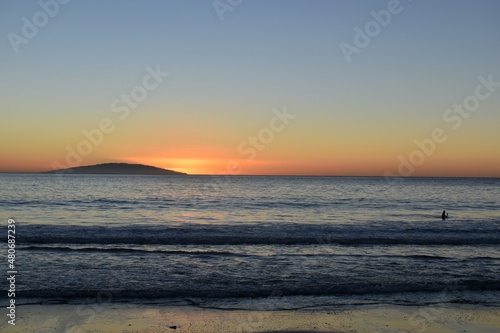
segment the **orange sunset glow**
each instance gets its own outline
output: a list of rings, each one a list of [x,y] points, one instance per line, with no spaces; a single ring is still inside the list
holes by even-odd
[[[128,26],[123,22],[113,22],[135,36],[133,47],[124,40],[107,40],[104,36],[110,24],[96,27],[98,33],[82,32],[72,25],[48,35],[40,33],[32,43],[19,45],[13,50],[7,38],[2,52],[3,74],[1,121],[0,172],[37,172],[110,162],[138,163],[195,174],[366,176],[449,176],[500,177],[500,134],[498,130],[500,97],[499,47],[490,41],[497,37],[492,31],[473,36],[465,25],[444,31],[438,19],[415,33],[411,20],[402,22],[398,28],[385,30],[366,47],[347,56],[341,42],[353,43],[352,21],[343,25],[343,18],[331,19],[324,17],[322,25],[306,24],[307,28],[291,25],[280,28],[263,17],[261,24],[245,20],[234,26],[205,18],[189,28],[178,18],[163,23],[165,27]],[[480,19],[484,24],[497,26],[497,18],[488,14]],[[447,50],[436,52],[436,40],[447,39]],[[67,19],[76,23],[84,19],[72,11]],[[183,31],[177,35],[158,33],[153,29],[171,30]],[[433,138],[434,130],[439,130],[439,137]],[[64,59],[56,59],[58,54],[65,54]],[[413,38],[405,38],[399,29]]]

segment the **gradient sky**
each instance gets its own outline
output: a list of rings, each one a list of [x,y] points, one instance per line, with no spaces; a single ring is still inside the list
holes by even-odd
[[[220,19],[212,1],[123,1],[73,0],[63,6],[32,36],[19,45],[17,54],[11,43],[14,34],[23,37],[24,16],[30,23],[45,18],[38,1],[5,0],[0,3],[0,99],[0,171],[42,171],[73,163],[85,165],[107,162],[143,163],[190,173],[330,175],[382,175],[387,174],[421,176],[500,176],[500,86],[495,88],[466,119],[455,113],[443,117],[449,109],[474,95],[480,76],[500,83],[500,1],[420,1],[401,0],[398,14],[392,14],[390,22],[371,38],[370,43],[353,55],[349,64],[340,47],[342,41],[355,46],[355,27],[362,29],[375,18],[369,12],[386,10],[390,1],[244,0]],[[112,103],[142,84],[146,74],[157,66],[169,75],[122,120],[123,111],[114,113]],[[435,128],[441,128],[448,139],[435,145],[434,151],[424,156],[414,141],[428,139]],[[82,131],[97,128],[103,119],[109,119],[113,128],[94,144],[88,142]],[[268,129],[277,109],[297,116],[276,133]],[[250,136],[257,137],[258,149],[252,147]]]

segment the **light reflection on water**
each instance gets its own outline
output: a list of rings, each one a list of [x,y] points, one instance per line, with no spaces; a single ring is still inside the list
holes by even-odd
[[[173,303],[186,298],[208,306],[237,307],[266,305],[260,299],[271,299],[276,291],[310,306],[323,304],[432,303],[440,292],[449,285],[460,285],[460,294],[447,295],[448,301],[490,304],[500,289],[500,179],[408,179],[392,187],[383,178],[315,177],[231,177],[101,176],[69,175],[59,178],[53,175],[0,175],[0,205],[3,213],[17,220],[19,233],[19,261],[23,279],[18,282],[24,296],[72,300],[94,295],[103,281],[107,281],[115,274],[119,274],[119,286],[108,286],[116,299],[140,299],[161,298]],[[439,215],[443,209],[449,210],[450,220],[442,221]],[[280,298],[280,304],[285,307],[298,302]]]
[[[435,220],[444,208],[448,210],[452,221],[498,220],[500,216],[500,179],[407,179],[400,184],[391,185],[382,178],[320,177],[230,177],[196,176],[181,177],[149,176],[32,175],[5,175],[0,175],[0,200],[3,210],[28,223],[60,224],[129,223],[175,224],[184,223],[269,223],[282,222],[305,223],[331,223],[424,222]]]

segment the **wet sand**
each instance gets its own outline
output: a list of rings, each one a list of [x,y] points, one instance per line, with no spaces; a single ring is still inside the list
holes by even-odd
[[[500,308],[462,306],[448,307],[434,307],[388,306],[364,307],[339,310],[256,311],[231,311],[182,307],[123,304],[88,304],[84,305],[30,305],[18,306],[16,310],[16,326],[8,324],[5,315],[0,327],[0,332],[33,332],[40,333],[57,332],[80,333],[84,332],[101,333],[146,333],[169,332],[203,333],[236,332],[381,332],[387,333],[396,332],[428,332],[439,333],[458,332],[491,333],[500,331]]]

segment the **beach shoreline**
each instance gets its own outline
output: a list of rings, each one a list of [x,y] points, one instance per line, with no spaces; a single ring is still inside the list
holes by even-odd
[[[468,305],[424,306],[401,306],[385,305],[352,307],[348,309],[275,311],[235,310],[224,310],[206,309],[189,306],[168,306],[106,303],[94,303],[77,305],[22,305],[17,308],[15,325],[8,324],[6,317],[0,325],[0,331],[7,333],[33,332],[38,333],[58,332],[79,333],[86,332],[129,333],[178,332],[196,333],[242,332],[367,332],[462,332],[491,333],[500,331],[500,307],[481,307]]]

